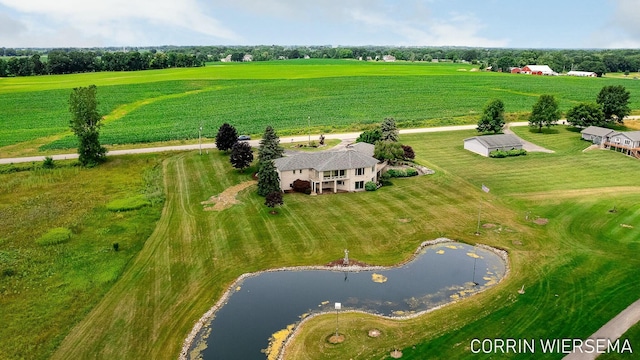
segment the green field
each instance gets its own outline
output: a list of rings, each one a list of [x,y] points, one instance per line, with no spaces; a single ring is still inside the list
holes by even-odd
[[[472,131],[402,135],[401,141],[414,147],[417,162],[436,170],[436,175],[394,180],[394,185],[371,192],[320,196],[286,195],[278,215],[271,215],[253,185],[237,194],[238,204],[221,211],[205,211],[201,202],[233,186],[250,181],[254,167],[240,173],[231,168],[227,156],[216,151],[113,157],[97,168],[83,169],[70,162],[57,162],[53,170],[42,169],[40,164],[0,165],[0,357],[10,359],[85,359],[90,358],[175,359],[192,326],[240,274],[278,267],[324,264],[342,257],[342,249],[349,248],[351,257],[370,264],[391,265],[407,260],[421,242],[443,236],[472,244],[480,242],[509,251],[511,274],[500,284],[490,290],[409,321],[389,321],[370,316],[347,314],[340,320],[348,339],[340,345],[328,345],[323,339],[335,330],[335,317],[319,317],[306,324],[287,353],[289,359],[382,358],[398,347],[408,359],[470,357],[469,343],[472,338],[585,338],[634,301],[640,292],[639,259],[635,255],[640,248],[640,161],[607,150],[583,151],[588,145],[573,128],[559,126],[540,134],[523,127],[512,128],[519,136],[556,152],[552,154],[534,153],[518,158],[488,159],[463,150],[462,139],[476,134]],[[38,153],[40,146],[57,153],[67,139],[66,101],[71,87],[97,83],[105,120],[104,138],[148,134],[147,142],[179,131],[177,123],[196,129],[200,120],[212,127],[227,120],[244,133],[257,134],[272,120],[278,133],[306,132],[307,109],[335,115],[320,125],[321,116],[312,117],[317,130],[357,129],[392,115],[406,126],[471,122],[489,97],[501,97],[511,113],[528,111],[539,93],[555,93],[565,111],[572,103],[593,98],[604,84],[624,84],[632,93],[632,108],[639,109],[636,81],[555,77],[535,77],[460,71],[465,65],[301,61],[293,62],[238,64],[134,73],[108,73],[0,79],[0,107],[5,115],[0,123],[0,155]],[[71,238],[55,245],[40,245],[36,241],[55,227],[71,230]],[[242,107],[253,107],[256,118],[203,118],[218,107],[227,114],[252,114]],[[482,224],[495,224],[475,236],[478,205],[482,204]],[[626,334],[638,352],[637,325]],[[383,332],[375,341],[365,334],[374,326]],[[132,203],[133,211],[109,211]],[[539,225],[530,220],[545,217],[549,224]],[[488,195],[480,190],[482,183],[492,189]],[[526,294],[516,293],[525,284]],[[51,113],[60,117],[54,125]],[[559,359],[562,353],[545,357]]]
[[[0,109],[4,116],[0,126],[0,154],[20,155],[74,148],[76,139],[68,132],[68,97],[73,87],[95,84],[99,87],[100,112],[106,116],[101,139],[106,145],[197,139],[199,126],[203,125],[203,136],[212,138],[223,121],[231,123],[242,133],[261,134],[266,125],[272,125],[283,135],[306,132],[309,117],[315,133],[363,129],[388,117],[394,117],[401,127],[412,127],[474,123],[487,100],[501,98],[513,119],[529,111],[540,94],[552,94],[556,96],[563,111],[582,101],[593,101],[603,85],[622,84],[634,94],[640,93],[640,82],[627,79],[558,77],[541,77],[471,71],[473,66],[462,64],[401,63],[381,63],[346,61],[299,60],[284,62],[211,65],[203,68],[155,70],[129,73],[100,73],[0,79]],[[640,110],[640,100],[632,95],[631,108]]]

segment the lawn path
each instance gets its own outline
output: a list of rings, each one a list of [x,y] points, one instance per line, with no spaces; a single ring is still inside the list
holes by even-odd
[[[610,339],[612,342],[620,338],[627,330],[640,321],[640,300],[637,300],[594,333],[588,339]],[[584,344],[580,349],[564,357],[565,360],[588,360],[597,358],[600,355],[596,352],[587,353],[588,349]]]

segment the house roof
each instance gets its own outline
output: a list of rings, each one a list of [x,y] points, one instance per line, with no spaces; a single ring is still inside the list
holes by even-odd
[[[347,150],[345,151],[329,151],[313,153],[304,153],[286,157],[279,158],[274,161],[277,168],[281,171],[304,169],[314,169],[320,171],[340,170],[347,169],[360,168],[373,166],[377,164],[379,160],[355,150]]]
[[[581,133],[585,134],[590,135],[602,136],[603,137],[608,135],[614,132],[614,130],[606,128],[595,126],[589,126],[581,131]]]
[[[347,146],[348,149],[351,148],[363,154],[373,157],[375,148],[375,146],[371,144],[364,142],[356,142],[358,143],[351,144]]]
[[[624,136],[633,141],[640,141],[640,131],[632,131],[630,132],[617,132],[613,134],[610,135],[610,137],[612,137],[620,135]]]
[[[551,73],[555,73],[554,72],[548,65],[528,65],[525,67],[527,67],[533,72]]]
[[[567,75],[580,76],[588,76],[596,74],[595,72],[585,71],[578,71],[572,70],[568,72],[567,71]]]
[[[474,139],[478,141],[483,145],[488,148],[499,148],[516,146],[520,146],[523,144],[518,137],[514,135],[510,134],[499,134],[495,135],[491,135],[477,136],[463,140],[466,142]]]

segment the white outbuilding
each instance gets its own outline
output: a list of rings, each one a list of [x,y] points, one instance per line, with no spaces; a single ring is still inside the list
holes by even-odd
[[[488,157],[491,152],[498,150],[507,151],[515,149],[522,149],[523,145],[519,138],[517,136],[510,134],[499,134],[495,135],[476,136],[471,138],[464,139],[464,149],[468,150],[481,155]]]

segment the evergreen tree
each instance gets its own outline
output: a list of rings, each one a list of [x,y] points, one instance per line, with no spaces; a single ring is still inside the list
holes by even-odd
[[[237,138],[238,138],[237,130],[231,125],[227,123],[223,123],[219,129],[215,139],[215,143],[218,150],[223,151],[228,151],[232,148],[234,144],[238,142]]]
[[[542,126],[550,127],[557,124],[556,123],[560,118],[560,112],[558,108],[558,105],[553,95],[545,95],[540,96],[537,102],[533,106],[529,121],[529,127],[538,128],[538,132],[542,132]]]
[[[598,94],[596,102],[601,105],[604,116],[607,121],[612,121],[614,115],[616,122],[623,123],[624,117],[630,114],[630,109],[628,105],[630,96],[630,92],[626,90],[624,86],[620,85],[611,85],[609,86],[604,86]]]
[[[284,149],[279,145],[280,140],[275,131],[271,126],[267,126],[260,142],[258,153],[258,161],[261,163],[269,160],[273,160],[282,157],[284,153]]]
[[[381,125],[381,139],[379,140],[386,141],[397,142],[399,138],[399,132],[397,128],[395,120],[392,118],[385,118]]]
[[[485,106],[484,111],[482,116],[478,122],[477,131],[483,133],[487,132],[491,132],[496,133],[501,132],[505,124],[504,113],[504,103],[499,99],[492,100]]]
[[[264,161],[259,161],[259,167],[257,176],[258,178],[258,194],[263,197],[273,192],[280,192],[280,180],[275,167],[273,160],[268,160]]]
[[[254,158],[251,146],[246,142],[237,142],[232,146],[230,157],[230,161],[233,167],[238,169],[242,171],[246,168],[249,167]]]
[[[98,102],[96,97],[97,89],[96,85],[89,85],[91,86],[74,88],[69,100],[69,107],[72,117],[70,124],[72,130],[79,140],[78,151],[80,165],[87,167],[91,167],[105,161],[107,149],[100,145],[99,136],[99,130],[102,118],[97,109]]]

